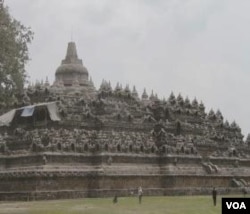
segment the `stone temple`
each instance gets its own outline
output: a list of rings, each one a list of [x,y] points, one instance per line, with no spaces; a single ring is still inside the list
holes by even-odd
[[[244,140],[239,126],[234,122],[230,123],[224,119],[221,112],[212,110],[206,113],[204,104],[199,101],[171,93],[167,100],[161,100],[153,92],[149,97],[145,89],[140,98],[135,87],[131,89],[128,85],[124,87],[118,83],[114,88],[109,81],[103,80],[98,90],[95,88],[87,69],[78,57],[75,43],[70,41],[65,58],[55,72],[55,82],[51,85],[47,81],[28,86],[22,93],[16,94],[13,106],[1,106],[0,127],[0,200],[33,200],[87,197],[130,196],[141,185],[145,195],[155,195],[210,194],[212,187],[217,187],[220,194],[233,193],[239,193],[250,186],[250,137]]]

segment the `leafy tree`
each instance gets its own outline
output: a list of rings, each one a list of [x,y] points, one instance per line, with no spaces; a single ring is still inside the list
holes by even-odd
[[[27,75],[25,69],[25,65],[29,59],[28,50],[28,44],[32,42],[33,37],[33,33],[30,28],[26,27],[19,22],[10,15],[7,7],[0,3],[0,107],[8,106],[12,104],[15,98],[15,92],[22,92]]]

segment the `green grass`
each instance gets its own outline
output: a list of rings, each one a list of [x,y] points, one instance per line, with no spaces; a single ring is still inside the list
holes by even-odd
[[[15,214],[83,214],[131,214],[179,214],[221,214],[221,197],[218,198],[216,208],[212,204],[212,200],[211,196],[177,196],[175,197],[143,197],[142,204],[138,204],[138,198],[134,197],[126,197],[118,198],[118,204],[112,204],[112,198],[98,198],[92,199],[86,198],[82,199],[68,200],[42,201],[28,202],[0,202],[0,214],[8,214],[6,213]]]

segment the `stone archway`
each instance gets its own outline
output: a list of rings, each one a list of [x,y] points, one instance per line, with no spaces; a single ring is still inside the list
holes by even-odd
[[[62,146],[61,143],[58,143],[57,146],[57,150],[61,151],[62,150]]]
[[[176,135],[180,135],[181,133],[181,123],[182,122],[178,121],[176,123]]]
[[[131,143],[129,146],[129,152],[133,152],[133,145]]]
[[[84,144],[84,150],[86,153],[89,149],[88,144]]]
[[[121,152],[121,145],[119,143],[117,146],[117,151],[120,152]]]
[[[109,151],[109,147],[108,144],[105,144],[104,148],[107,153]]]
[[[73,142],[71,145],[71,149],[74,153],[75,151],[75,144]]]

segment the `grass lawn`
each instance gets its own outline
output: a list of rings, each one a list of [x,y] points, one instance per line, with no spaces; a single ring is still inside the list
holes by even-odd
[[[112,198],[89,198],[70,200],[39,201],[31,202],[0,202],[0,214],[8,214],[6,213],[15,214],[82,214],[80,213],[89,214],[151,214],[217,214],[221,214],[221,197],[218,197],[216,208],[212,204],[212,200],[211,196],[189,196],[169,197],[143,197],[142,204],[138,204],[138,198],[134,197],[126,197],[118,198],[118,204],[112,204]]]

